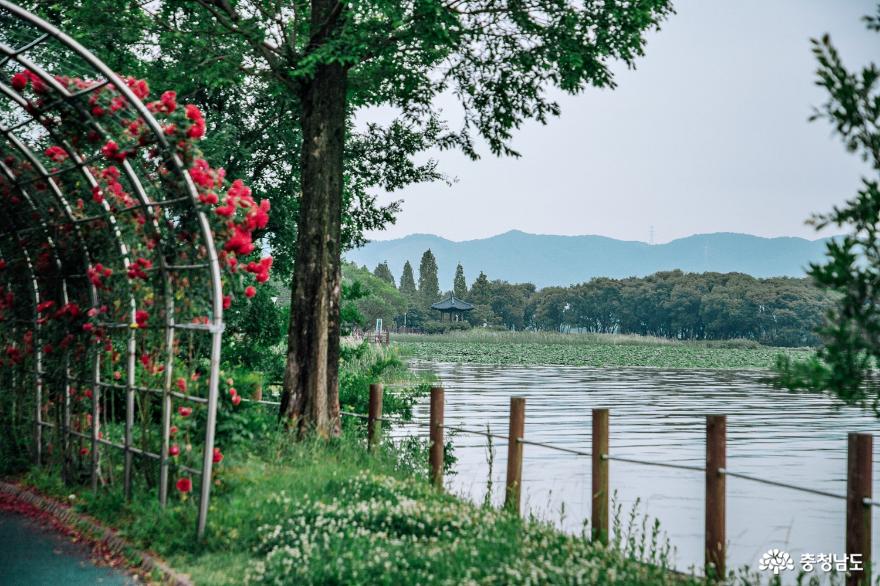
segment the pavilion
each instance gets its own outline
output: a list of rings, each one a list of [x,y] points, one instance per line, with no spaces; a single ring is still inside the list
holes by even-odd
[[[465,313],[474,309],[474,305],[465,301],[458,299],[452,295],[444,300],[431,305],[431,309],[438,310],[441,314],[441,322],[443,319],[443,315],[448,315],[450,321],[462,321],[463,317]]]

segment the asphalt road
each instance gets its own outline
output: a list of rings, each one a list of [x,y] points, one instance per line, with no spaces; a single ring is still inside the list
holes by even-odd
[[[74,543],[22,515],[0,511],[0,586],[20,586],[42,585],[53,586],[116,585],[136,584],[129,576],[115,569],[97,566],[90,560],[88,547],[84,544]]]

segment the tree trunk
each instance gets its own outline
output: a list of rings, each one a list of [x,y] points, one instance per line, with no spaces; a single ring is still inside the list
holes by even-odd
[[[303,140],[301,157],[302,197],[300,203],[288,342],[288,350],[280,415],[301,433],[313,431],[322,436],[339,433],[339,409],[338,386],[341,229],[344,143],[346,120],[346,71],[339,63],[317,66],[313,78],[303,83],[301,95],[302,111],[301,123]],[[337,0],[312,0],[312,33],[325,30]]]
[[[330,433],[337,436],[341,431],[341,423],[339,415],[340,407],[338,388],[339,374],[340,346],[341,325],[340,321],[341,279],[341,256],[337,253],[335,260],[334,278],[330,285],[331,289],[331,299],[336,300],[330,311],[330,320],[328,328],[328,353],[327,362],[328,366],[327,377],[327,403],[331,421]]]

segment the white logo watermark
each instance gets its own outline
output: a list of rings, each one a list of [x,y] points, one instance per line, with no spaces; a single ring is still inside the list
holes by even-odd
[[[759,569],[763,571],[772,571],[776,576],[782,571],[794,570],[794,564],[788,552],[773,548],[764,554],[761,559],[759,565]]]
[[[811,573],[818,570],[829,574],[832,570],[839,572],[863,571],[862,555],[858,554],[802,553],[798,565],[800,570],[805,573]],[[778,576],[781,572],[795,571],[795,563],[788,552],[776,548],[772,548],[763,554],[759,562],[759,570],[768,571]]]

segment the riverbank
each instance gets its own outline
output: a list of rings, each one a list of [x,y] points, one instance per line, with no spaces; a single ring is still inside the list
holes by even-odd
[[[649,584],[682,584],[662,567],[666,560],[664,550],[650,547],[651,535],[630,535],[620,549],[599,547],[580,537],[563,534],[546,524],[526,520],[494,508],[477,506],[433,488],[426,480],[424,445],[395,448],[389,443],[372,455],[366,451],[361,433],[349,430],[338,441],[293,443],[281,433],[262,439],[258,448],[230,453],[218,474],[205,542],[193,540],[196,509],[192,500],[177,492],[166,509],[159,508],[154,492],[140,486],[130,504],[115,490],[93,494],[87,490],[76,490],[75,507],[116,528],[131,543],[157,553],[196,584],[286,583],[307,584],[448,584],[471,583],[540,584],[554,583]],[[59,483],[56,471],[48,470],[29,474],[23,481],[56,498],[71,492]]]
[[[653,337],[607,334],[566,334],[542,332],[496,332],[475,330],[438,335],[423,335],[403,334],[392,337],[403,355],[411,358],[441,362],[510,365],[546,365],[602,367],[642,367],[710,369],[764,369],[772,367],[780,354],[799,359],[808,357],[814,350],[807,348],[783,348],[763,346],[746,340],[712,341],[681,341]]]

